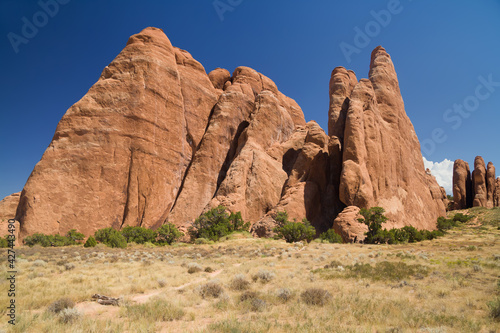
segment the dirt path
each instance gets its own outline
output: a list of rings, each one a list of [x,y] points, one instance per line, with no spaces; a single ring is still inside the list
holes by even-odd
[[[77,304],[75,308],[85,315],[102,318],[109,319],[116,317],[118,315],[120,308],[116,306],[108,306],[100,304],[94,301],[85,301]],[[150,298],[158,295],[169,289],[162,289],[153,291],[148,293],[131,295],[127,298],[132,302],[136,304],[143,304],[147,302]],[[204,281],[208,278],[212,278],[218,275],[224,271],[221,269],[208,274],[195,280],[176,287],[171,287],[170,290],[180,290],[194,284],[200,283]]]

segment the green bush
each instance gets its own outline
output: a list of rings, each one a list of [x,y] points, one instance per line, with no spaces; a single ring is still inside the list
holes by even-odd
[[[167,223],[163,225],[157,230],[157,243],[161,245],[167,244],[170,245],[175,242],[180,238],[184,236],[184,233],[180,232],[174,224],[171,223]]]
[[[320,238],[322,242],[335,243],[342,243],[343,241],[342,237],[338,234],[332,229],[329,229],[328,231],[321,234],[320,234],[319,238]]]
[[[409,237],[410,235],[403,229],[393,229],[389,231],[393,234],[395,243],[406,243],[409,241]]]
[[[212,209],[198,217],[193,224],[188,230],[189,235],[192,241],[199,238],[203,238],[214,241],[218,241],[222,237],[236,231],[248,231],[249,227],[249,223],[245,223],[241,217],[241,213],[240,212],[228,214],[225,207],[219,206]]]
[[[411,243],[419,242],[423,240],[422,233],[412,226],[406,226],[400,229],[407,233],[408,237],[408,242]]]
[[[9,247],[9,238],[8,240],[9,235],[7,235],[3,238],[0,238],[0,248],[5,248]]]
[[[40,245],[44,247],[52,246],[49,240],[46,235],[40,233],[36,233],[32,235],[25,237],[23,241],[24,244],[31,247],[35,245]]]
[[[121,234],[125,237],[127,243],[134,242],[138,244],[143,244],[147,242],[151,242],[151,243],[155,242],[157,235],[156,231],[139,226],[126,226],[121,230]]]
[[[309,221],[305,218],[300,222],[291,222],[287,220],[287,216],[285,212],[284,217],[286,218],[278,221],[278,226],[273,230],[276,234],[276,238],[281,239],[285,239],[286,242],[291,243],[295,242],[304,241],[310,242],[314,237],[316,235],[316,231],[314,227],[310,225]],[[281,218],[284,216],[280,216],[280,220]]]
[[[68,242],[72,244],[76,244],[83,240],[85,237],[83,233],[79,233],[76,229],[72,229],[66,234],[66,238],[68,238]]]
[[[357,219],[362,223],[365,223],[368,227],[368,231],[366,234],[365,243],[374,244],[381,243],[389,244],[410,243],[419,242],[425,240],[430,240],[442,236],[444,231],[451,228],[459,223],[451,219],[446,219],[443,217],[438,218],[438,230],[435,231],[419,230],[412,226],[406,226],[402,228],[387,230],[382,228],[382,224],[386,222],[387,218],[382,214],[385,212],[383,208],[379,207],[373,207],[369,209],[361,209],[360,213],[364,218]],[[461,220],[464,218],[458,215],[457,220]]]
[[[110,227],[108,228],[100,229],[95,232],[95,239],[100,242],[110,247],[115,248],[126,248],[127,244],[126,238],[118,231]]]
[[[458,222],[464,223],[469,221],[473,216],[462,214],[464,213],[456,213],[453,217],[453,221]]]
[[[446,231],[458,226],[460,222],[458,222],[452,219],[445,219],[447,218],[440,216],[442,217],[438,217],[437,222],[437,226],[438,230],[442,231],[443,233],[446,232]]]
[[[489,310],[489,314],[494,320],[499,321],[500,321],[500,297],[497,297],[496,299],[487,303]]]
[[[74,228],[67,233],[67,236],[62,236],[58,234],[52,235],[47,235],[40,233],[36,233],[31,236],[27,237],[23,240],[24,244],[31,247],[35,245],[40,245],[43,247],[55,246],[56,247],[72,245],[78,244],[76,242],[83,239],[84,235],[78,232]]]
[[[89,237],[85,243],[84,246],[86,248],[91,247],[95,247],[97,244],[97,242],[93,236],[89,236]]]
[[[359,213],[364,217],[357,220],[367,225],[368,227],[368,231],[366,234],[365,243],[381,243],[380,239],[385,239],[388,235],[382,229],[382,224],[386,222],[387,218],[382,214],[386,211],[381,207],[373,207],[369,209],[362,208]]]

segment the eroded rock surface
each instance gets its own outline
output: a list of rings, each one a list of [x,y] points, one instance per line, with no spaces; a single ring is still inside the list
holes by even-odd
[[[361,79],[354,87],[349,97],[344,100],[342,110],[345,110],[345,124],[343,142],[342,168],[339,191],[340,200],[346,205],[364,208],[379,206],[384,208],[393,226],[412,225],[420,229],[434,229],[437,217],[445,214],[445,206],[439,186],[434,179],[429,179],[424,168],[419,142],[412,125],[405,112],[396,73],[390,57],[382,47],[377,47],[373,52],[370,66],[369,79]],[[330,127],[335,129],[338,122],[344,122],[341,115],[336,120],[331,118]],[[348,91],[346,83],[330,85]],[[330,96],[337,96],[343,93],[330,92]],[[337,80],[335,73],[332,79]],[[344,82],[350,82],[345,77]],[[330,110],[330,115],[336,113]]]
[[[454,209],[466,209],[467,207],[471,207],[472,203],[472,182],[471,175],[468,163],[460,159],[455,160],[453,170],[453,189],[454,205]]]
[[[103,227],[143,226],[155,228],[168,221],[185,230],[201,213],[221,204],[231,211],[240,211],[244,219],[252,223],[252,231],[258,236],[270,236],[275,225],[274,216],[278,211],[287,211],[291,220],[308,219],[320,233],[333,227],[348,241],[361,240],[366,226],[354,222],[358,209],[380,206],[386,209],[391,226],[412,225],[420,229],[434,229],[437,217],[445,213],[446,196],[433,176],[425,173],[419,143],[412,125],[405,112],[396,74],[390,57],[383,48],[377,46],[372,55],[369,78],[358,81],[354,73],[341,67],[334,69],[331,76],[328,136],[314,120],[306,123],[301,109],[294,100],[282,94],[271,79],[248,67],[237,67],[231,75],[226,69],[218,68],[209,73],[186,51],[173,47],[161,29],[148,28],[129,39],[126,47],[103,71],[99,79],[84,97],[69,109],[61,120],[51,143],[29,178],[21,194],[16,216],[20,220],[22,236],[37,232],[63,234],[74,228],[88,235]]]

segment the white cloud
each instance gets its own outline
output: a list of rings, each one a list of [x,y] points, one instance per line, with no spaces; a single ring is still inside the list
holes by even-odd
[[[427,161],[425,157],[423,157],[424,163],[425,168],[428,168],[435,177],[439,185],[445,188],[447,194],[453,195],[452,191],[452,187],[453,167],[454,162],[446,159],[440,162]]]

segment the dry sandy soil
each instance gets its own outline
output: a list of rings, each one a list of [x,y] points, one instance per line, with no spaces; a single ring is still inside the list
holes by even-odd
[[[4,314],[0,329],[11,332],[341,332],[500,332],[500,323],[491,316],[489,303],[496,301],[500,295],[500,209],[471,209],[477,218],[436,240],[400,245],[328,244],[316,242],[288,244],[283,241],[250,238],[244,234],[237,234],[219,243],[203,245],[181,244],[163,247],[130,246],[126,249],[113,249],[102,246],[87,249],[80,246],[60,248],[18,247],[16,290],[17,317],[15,326],[8,325]],[[7,253],[2,248],[1,261],[0,304],[8,304]],[[52,303],[66,297],[75,303],[74,310],[57,313],[49,311]],[[107,306],[96,303],[91,297],[94,293],[121,298],[119,306]]]

